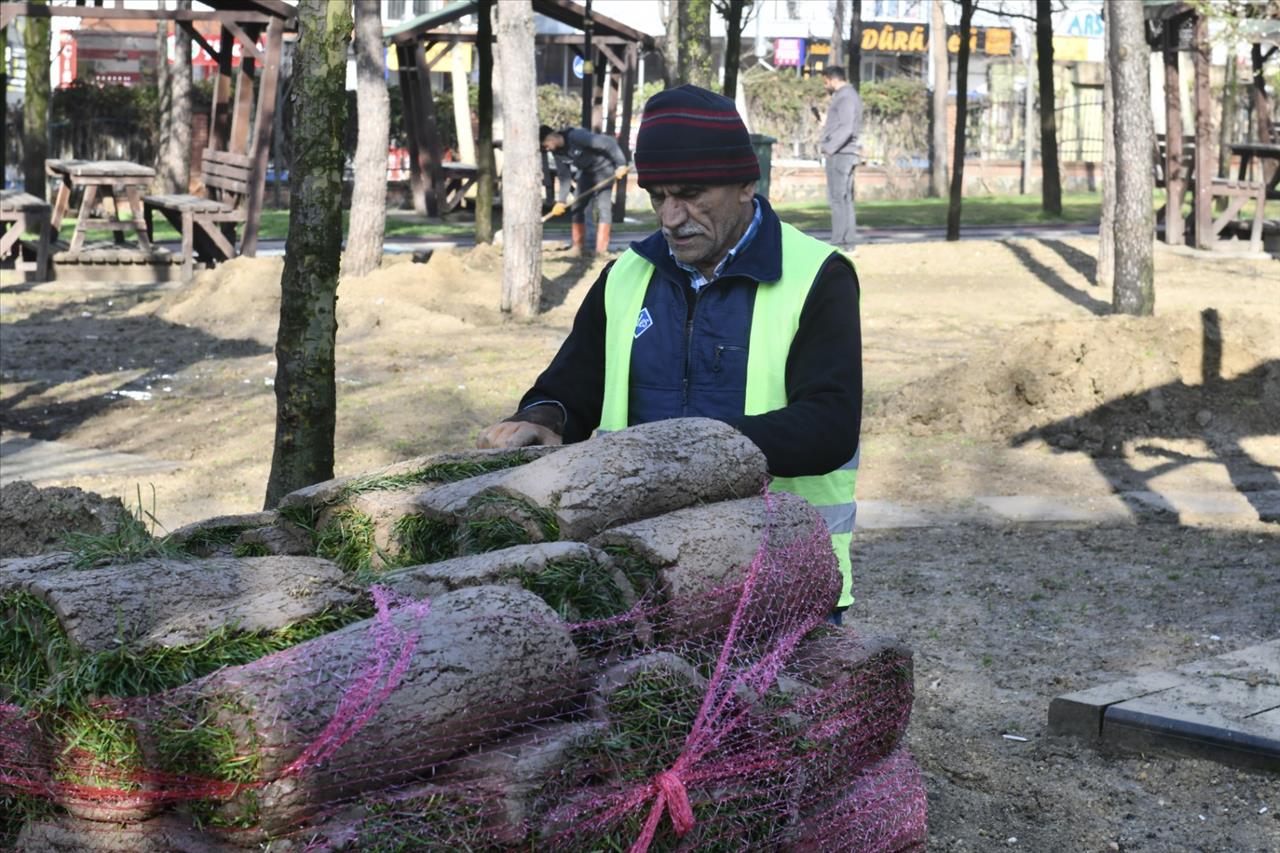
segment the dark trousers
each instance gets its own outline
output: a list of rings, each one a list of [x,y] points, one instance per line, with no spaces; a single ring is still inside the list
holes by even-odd
[[[853,197],[853,172],[859,160],[858,155],[851,153],[841,153],[827,156],[826,163],[827,193],[832,217],[832,231],[831,244],[844,248],[852,247],[857,241],[857,228]]]
[[[579,194],[576,199],[576,205],[572,213],[572,223],[586,223],[587,208],[594,208],[594,220],[597,225],[602,223],[611,224],[612,220],[613,184],[584,196],[580,194],[608,178],[612,175],[611,174],[589,174],[580,176],[576,183],[576,188]]]

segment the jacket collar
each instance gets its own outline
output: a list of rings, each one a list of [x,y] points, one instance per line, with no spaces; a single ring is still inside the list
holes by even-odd
[[[743,276],[759,282],[772,282],[782,278],[782,238],[780,221],[766,199],[758,194],[754,197],[760,205],[761,221],[758,232],[742,252],[733,259],[722,272],[720,278]],[[686,282],[688,276],[673,260],[662,232],[658,230],[641,241],[632,242],[629,247],[654,265],[667,277]]]

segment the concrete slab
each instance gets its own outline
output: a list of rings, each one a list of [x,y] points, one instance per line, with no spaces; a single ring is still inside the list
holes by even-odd
[[[1173,672],[1152,672],[1053,699],[1049,709],[1049,731],[1054,734],[1083,737],[1126,749],[1175,751],[1238,766],[1280,771],[1280,639],[1184,665]]]
[[[1169,689],[1183,682],[1185,678],[1172,673],[1154,672],[1139,674],[1130,678],[1054,698],[1050,703],[1048,724],[1050,733],[1097,739],[1101,734],[1104,714],[1109,706]]]
[[[972,512],[957,511],[953,512],[922,508],[885,500],[866,500],[858,499],[855,526],[859,529],[881,529],[914,528],[946,526],[981,520],[980,516]]]
[[[182,467],[180,463],[132,454],[112,452],[93,448],[83,448],[64,442],[39,440],[21,436],[5,435],[0,441],[0,484],[22,479],[38,484],[42,481],[75,479],[93,475],[114,474],[137,475],[167,471]]]
[[[1134,515],[1121,498],[1112,495],[1077,497],[1050,497],[1031,495],[1014,495],[1010,496],[979,496],[976,501],[1002,520],[1017,522],[1072,522],[1113,523],[1131,521]]]

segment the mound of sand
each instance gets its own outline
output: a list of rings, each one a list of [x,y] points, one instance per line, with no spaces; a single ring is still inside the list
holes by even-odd
[[[111,530],[129,515],[120,498],[109,498],[74,487],[37,488],[29,482],[18,480],[0,487],[0,558],[28,556],[59,550],[63,536],[71,532],[98,533]]]
[[[504,322],[500,311],[501,253],[493,246],[481,246],[467,250],[438,250],[420,264],[407,255],[386,256],[381,268],[364,277],[343,279],[338,288],[339,339],[356,339],[372,334],[433,334]],[[221,338],[249,338],[269,346],[275,344],[280,302],[280,281],[284,264],[283,258],[236,258],[200,274],[190,285],[165,296],[154,310],[162,319],[196,328]]]
[[[903,431],[915,435],[956,433],[984,440],[1023,442],[1039,435],[1058,447],[1104,454],[1117,451],[1125,440],[1159,436],[1221,438],[1273,433],[1280,420],[1280,323],[1258,317],[1205,313],[1137,318],[1120,316],[1033,326],[1012,332],[1007,339],[936,375],[905,385],[867,418],[867,432]]]

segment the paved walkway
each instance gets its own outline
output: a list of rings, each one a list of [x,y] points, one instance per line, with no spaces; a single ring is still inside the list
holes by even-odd
[[[1229,764],[1275,771],[1280,770],[1280,639],[1182,666],[1172,671],[1143,672],[1129,678],[1054,698],[1049,707],[1049,728],[1052,733],[1080,737],[1090,741],[1145,752],[1153,748],[1171,750]]]
[[[171,470],[181,467],[180,463],[156,459],[140,455],[121,453],[91,448],[84,448],[60,441],[44,441],[7,433],[0,438],[0,485],[16,480],[29,480],[37,485],[57,480],[63,481],[103,475],[132,476]]]
[[[1052,225],[967,226],[961,229],[961,240],[988,240],[1034,238],[1062,238],[1095,236],[1099,233],[1097,224],[1062,224]],[[945,240],[946,229],[942,227],[905,227],[865,228],[858,230],[863,244],[902,244]],[[475,245],[474,237],[469,234],[450,237],[428,238],[388,238],[384,243],[384,252],[391,254],[421,252],[444,248],[467,247]],[[612,235],[611,250],[620,250],[633,241],[642,239],[653,232],[629,230],[624,227]],[[258,251],[259,256],[278,256],[284,253],[285,240],[260,240]],[[549,247],[568,244],[568,233],[547,235],[544,231],[543,245]],[[830,230],[807,230],[809,235],[825,240],[830,238]]]

